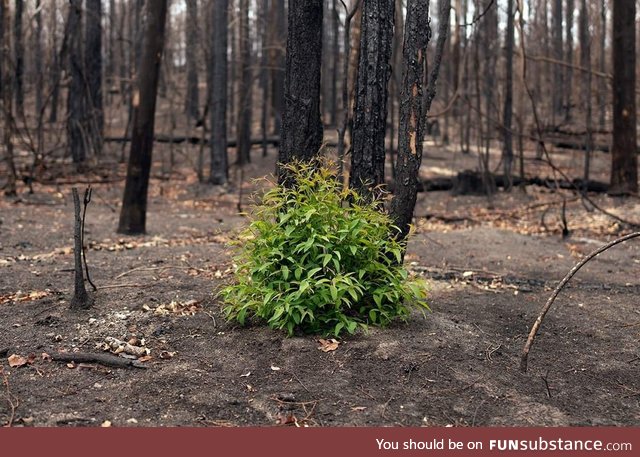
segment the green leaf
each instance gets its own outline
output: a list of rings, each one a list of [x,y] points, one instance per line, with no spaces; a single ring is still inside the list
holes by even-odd
[[[323,260],[322,266],[325,267],[330,262],[332,258],[331,254],[323,254],[324,259]]]
[[[289,268],[285,265],[283,266],[282,266],[281,270],[283,278],[286,281],[288,279],[289,275]]]
[[[334,302],[337,300],[338,296],[338,291],[335,285],[331,284],[330,287],[330,289],[331,297]]]
[[[358,300],[358,295],[355,289],[354,288],[350,288],[348,289],[347,289],[349,294],[351,295],[355,302],[356,301]]]
[[[358,323],[357,322],[352,320],[353,321],[349,321],[346,326],[347,330],[350,334],[353,334],[357,328]]]

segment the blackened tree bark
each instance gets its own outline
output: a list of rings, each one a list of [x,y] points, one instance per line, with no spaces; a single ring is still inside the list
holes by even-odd
[[[41,119],[43,104],[43,89],[45,81],[43,75],[43,65],[44,61],[43,56],[42,29],[43,29],[42,10],[43,6],[41,0],[36,0],[36,8],[35,17],[36,23],[35,38],[34,61],[36,76],[37,79],[35,87],[35,111],[38,124],[38,129],[42,130]]]
[[[592,134],[592,97],[591,88],[592,84],[591,61],[591,37],[589,31],[589,13],[586,0],[581,0],[579,27],[580,53],[580,66],[587,70],[582,72],[582,96],[586,110],[585,111],[585,155],[583,179],[583,183],[585,190],[588,185],[590,170],[590,160],[593,147]]]
[[[279,153],[279,162],[284,165],[295,159],[309,160],[317,155],[321,146],[323,130],[320,114],[320,93],[322,38],[323,0],[289,0],[288,25],[285,73],[285,100],[282,123],[281,143]],[[285,174],[279,166],[278,175],[280,183],[285,182]]]
[[[600,18],[599,55],[599,70],[602,74],[606,72],[606,47],[607,25],[607,0],[601,0],[600,9]],[[599,112],[598,115],[598,125],[599,129],[604,130],[605,128],[606,108],[607,109],[606,103],[607,81],[603,78],[598,78],[597,103]]]
[[[198,35],[198,0],[187,0],[186,3],[187,8],[186,12],[187,16],[187,21],[185,25],[186,41],[187,86],[185,102],[185,111],[187,115],[193,119],[197,119],[199,116],[198,110],[199,102],[197,59]]]
[[[214,0],[212,11],[212,68],[210,84],[211,96],[210,118],[211,122],[211,154],[209,183],[216,185],[222,185],[227,183],[228,179],[227,132],[226,116],[227,110],[227,74],[228,22],[228,13],[229,5],[228,0]]]
[[[13,26],[14,38],[14,60],[15,70],[14,85],[15,95],[16,111],[24,116],[24,39],[22,26],[23,24],[24,0],[15,0],[15,13]]]
[[[635,0],[615,0],[613,5],[613,135],[611,177],[610,194],[629,194],[638,192],[638,175],[636,110],[635,95],[635,67],[636,63],[635,22],[636,9]]]
[[[270,100],[269,68],[268,70],[269,61],[267,49],[268,49],[268,38],[267,25],[269,9],[269,0],[260,0],[258,8],[258,31],[260,42],[260,61],[259,82],[261,93],[261,99],[260,130],[262,141],[262,153],[263,157],[267,157],[268,137],[268,116],[271,105]]]
[[[73,161],[80,171],[86,158],[86,107],[84,94],[86,89],[83,71],[82,32],[81,26],[82,12],[82,0],[70,0],[68,21],[69,59],[69,73],[70,77],[67,101],[67,124],[68,146]]]
[[[252,111],[252,95],[253,79],[251,61],[251,44],[249,30],[249,0],[239,0],[239,40],[241,81],[239,95],[239,112],[236,129],[238,142],[237,153],[237,162],[240,164],[250,163]]]
[[[506,181],[505,190],[509,191],[512,186],[513,143],[512,127],[513,99],[513,64],[514,42],[514,0],[508,0],[507,5],[507,24],[505,46],[505,82],[504,99],[503,122],[503,143],[502,156],[503,168]]]
[[[554,58],[559,62],[563,60],[563,15],[562,0],[554,0],[552,17],[553,23],[552,37]],[[555,117],[562,112],[564,96],[563,95],[564,88],[563,81],[563,67],[559,64],[555,64],[553,68],[553,87],[552,91],[553,97],[553,118],[555,123]]]
[[[332,26],[333,30],[332,39],[332,61],[331,84],[330,109],[330,123],[337,126],[338,118],[338,77],[340,65],[340,54],[339,41],[340,23],[338,5],[338,0],[332,0]]]
[[[484,67],[482,71],[482,92],[484,100],[484,114],[483,112],[485,126],[482,140],[484,143],[484,153],[480,155],[483,181],[488,196],[494,193],[496,188],[490,168],[490,152],[495,124],[492,113],[500,110],[496,107],[495,93],[496,69],[499,50],[498,25],[498,6],[491,0],[485,0],[481,2],[483,6],[487,5],[485,11],[484,22],[481,29],[482,33],[480,36],[483,54],[483,61]]]
[[[0,1],[0,54],[3,53],[4,51],[4,35],[5,27],[4,20],[5,14],[8,14],[8,8],[6,8],[3,1]],[[3,93],[4,81],[4,68],[7,67],[7,62],[6,58],[11,56],[6,56],[2,54],[2,58],[0,58],[0,97],[3,101],[4,91]]]
[[[341,124],[337,129],[338,137],[337,147],[338,165],[338,178],[343,183],[343,174],[345,151],[345,135],[350,123],[349,88],[349,81],[350,71],[349,67],[351,51],[351,29],[352,21],[357,12],[361,10],[361,0],[356,0],[351,9],[345,11],[346,16],[344,24],[343,41],[344,55],[342,63],[343,67],[342,74],[342,100],[341,111],[342,109]]]
[[[8,170],[7,182],[4,191],[5,195],[10,196],[16,196],[16,172],[14,160],[12,137],[13,135],[13,114],[12,110],[13,94],[10,89],[12,86],[12,70],[8,64],[11,60],[11,46],[10,13],[9,0],[2,0],[0,15],[0,21],[2,25],[2,34],[0,38],[2,41],[2,71],[1,75],[3,89],[2,93],[4,126],[3,139],[5,155],[4,159],[6,163]]]
[[[276,135],[280,134],[282,123],[282,115],[284,108],[285,55],[287,30],[286,32],[285,9],[285,0],[271,0],[270,23],[270,31],[269,58],[271,70],[271,99],[274,121],[274,129],[273,133]]]
[[[395,4],[394,0],[368,0],[364,1],[361,26],[360,51],[356,86],[352,138],[350,187],[365,195],[369,195],[372,189],[384,183],[385,148],[388,84],[391,73],[390,61],[392,50]]]
[[[50,104],[50,108],[48,122],[53,123],[57,122],[58,104],[60,96],[61,62],[61,57],[66,46],[68,33],[68,22],[65,26],[65,35],[63,38],[63,46],[59,53],[58,47],[57,28],[58,26],[56,2],[50,2],[50,32],[52,48],[51,49],[51,63],[49,80],[52,85],[51,89]]]
[[[102,15],[102,4],[101,0],[85,0],[85,43],[84,52],[85,70],[86,74],[85,78],[87,87],[86,93],[87,97],[88,125],[88,131],[92,140],[93,146],[97,153],[101,152],[104,126],[103,101],[102,90],[102,68],[103,64],[102,53],[102,27],[101,23]]]
[[[107,83],[107,87],[111,88],[115,85],[115,81],[117,64],[117,37],[118,25],[116,4],[116,0],[109,0],[109,17],[108,40],[108,49],[105,76]]]
[[[575,0],[566,0],[566,6],[565,19],[566,23],[565,32],[565,47],[566,51],[565,60],[567,64],[564,80],[565,87],[563,91],[565,99],[564,104],[565,121],[568,122],[571,118],[572,93],[573,85],[573,41],[573,19],[575,4]]]
[[[159,75],[162,58],[167,10],[167,0],[157,0],[147,3],[147,16],[144,45],[139,75],[139,103],[134,109],[134,114],[131,146],[124,194],[118,229],[118,233],[131,234],[143,234],[146,230],[146,216],[148,187],[152,157],[154,128],[154,122]]]
[[[403,58],[403,77],[400,107],[399,141],[397,158],[395,187],[390,211],[392,217],[400,231],[398,235],[399,239],[405,239],[409,232],[409,227],[413,214],[417,193],[418,176],[422,155],[422,132],[424,127],[425,115],[422,111],[424,106],[423,101],[423,85],[427,47],[431,34],[429,23],[429,0],[408,0],[405,27]]]

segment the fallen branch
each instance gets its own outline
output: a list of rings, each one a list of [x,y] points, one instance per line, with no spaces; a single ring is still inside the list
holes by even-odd
[[[456,176],[444,177],[437,177],[423,180],[418,183],[418,192],[452,191],[458,195],[467,195],[484,194],[485,191],[482,185],[482,177],[480,172],[468,170],[460,173]],[[586,183],[581,179],[575,179],[571,180],[546,178],[536,176],[524,179],[513,176],[511,184],[515,186],[526,185],[524,186],[533,185],[553,189],[562,189],[573,190],[577,188],[582,189],[588,192],[601,193],[606,193],[609,189],[609,185],[604,182],[590,180]],[[497,187],[505,187],[507,181],[504,175],[492,175]]]
[[[121,368],[128,368],[132,367],[146,369],[148,367],[138,360],[125,358],[109,354],[95,353],[84,353],[80,352],[74,353],[50,353],[49,354],[52,360],[62,362],[87,363],[98,363],[103,365]]]
[[[521,358],[520,366],[521,372],[526,372],[528,364],[528,357],[530,349],[533,344],[536,335],[542,323],[542,321],[560,292],[572,277],[589,261],[601,253],[614,246],[630,239],[635,238],[640,236],[640,232],[634,232],[605,244],[588,255],[573,267],[565,277],[560,281],[542,309],[531,329],[524,347]]]

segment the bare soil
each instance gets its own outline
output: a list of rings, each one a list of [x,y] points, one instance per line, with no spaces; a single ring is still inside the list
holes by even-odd
[[[96,185],[87,216],[87,254],[91,276],[98,289],[92,310],[76,312],[69,309],[73,280],[72,234],[73,212],[70,185],[35,185],[33,196],[23,189],[18,200],[0,200],[0,345],[1,357],[0,424],[47,426],[96,426],[105,423],[120,426],[240,426],[255,425],[366,426],[640,425],[640,245],[636,240],[613,248],[586,265],[562,293],[544,322],[531,354],[528,374],[519,372],[519,357],[529,329],[557,281],[585,254],[629,230],[599,212],[589,212],[568,193],[567,216],[572,236],[562,240],[560,221],[561,195],[536,188],[495,195],[490,203],[485,197],[455,197],[443,192],[419,195],[415,233],[406,258],[412,270],[429,278],[431,314],[415,314],[407,322],[342,339],[336,351],[322,352],[316,335],[302,335],[292,338],[258,325],[243,328],[225,321],[215,291],[234,276],[228,241],[246,219],[237,214],[238,193],[196,184],[190,170],[181,170],[182,179],[152,180],[146,237],[125,237],[115,234],[123,180]],[[106,337],[129,341],[151,350],[146,369],[110,367],[93,363],[66,364],[41,356],[62,351],[101,352]],[[442,151],[425,157],[425,176],[441,175],[466,160],[471,168],[478,158]],[[599,205],[628,219],[640,220],[639,200],[620,201],[593,195]],[[246,173],[258,177],[273,169],[273,153],[265,159],[256,160]],[[19,367],[9,367],[8,358],[13,354],[34,360]],[[605,176],[607,155],[600,155],[601,173]],[[557,159],[571,165],[572,156],[566,153]]]

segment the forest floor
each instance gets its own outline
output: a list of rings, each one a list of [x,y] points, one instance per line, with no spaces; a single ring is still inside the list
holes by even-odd
[[[236,213],[238,194],[198,185],[189,169],[169,180],[151,180],[146,237],[126,237],[115,234],[123,180],[96,185],[87,214],[87,259],[93,281],[98,287],[93,308],[80,312],[68,310],[73,284],[71,177],[57,186],[36,184],[32,195],[22,188],[18,200],[0,199],[0,425],[34,426],[248,426],[298,425],[303,426],[483,426],[640,425],[640,244],[635,240],[613,248],[587,264],[565,288],[547,316],[531,352],[529,372],[519,372],[520,354],[531,325],[556,284],[582,256],[628,230],[597,211],[590,212],[568,192],[566,214],[571,236],[563,240],[559,220],[562,196],[537,187],[496,194],[490,204],[486,197],[454,196],[445,192],[421,193],[416,211],[416,233],[409,246],[407,260],[412,270],[429,278],[431,312],[424,317],[417,312],[408,321],[342,338],[337,347],[323,347],[317,336],[288,337],[262,326],[241,327],[225,321],[214,292],[233,277],[228,242],[246,219]],[[64,351],[101,352],[108,336],[148,348],[147,369],[110,367],[93,363],[62,363],[45,356]],[[444,175],[450,169],[461,170],[461,160],[473,169],[478,158],[443,151],[425,156],[424,176]],[[640,202],[636,199],[621,201],[602,195],[591,195],[600,206],[627,219],[640,221]],[[258,176],[273,170],[273,153],[263,159],[256,154],[256,163],[247,168],[247,175]],[[558,163],[579,170],[580,162],[572,153],[557,154]],[[594,173],[606,177],[607,154],[599,154],[594,161]],[[546,174],[544,165],[528,161],[528,172]]]

